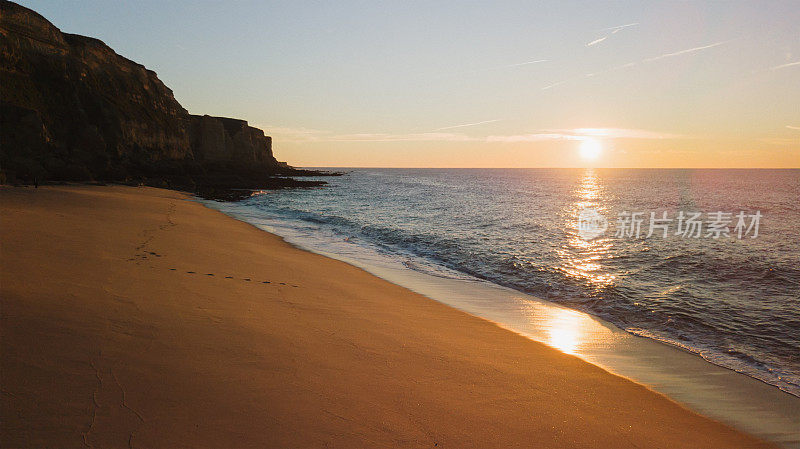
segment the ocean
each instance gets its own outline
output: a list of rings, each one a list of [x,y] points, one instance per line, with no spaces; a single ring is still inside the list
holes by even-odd
[[[687,350],[714,364],[740,372],[800,397],[800,170],[640,169],[335,169],[346,172],[345,176],[320,178],[330,183],[322,188],[260,192],[236,205],[237,215],[247,221],[288,229],[295,235],[312,237],[333,252],[358,252],[390,259],[410,269],[443,278],[478,280],[502,286],[599,317],[625,331]]]

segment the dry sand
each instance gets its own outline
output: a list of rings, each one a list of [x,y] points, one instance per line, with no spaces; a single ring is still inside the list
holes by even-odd
[[[2,306],[1,337],[2,430],[0,447],[160,448],[353,447],[761,447],[767,444],[687,410],[650,390],[577,359],[392,284],[349,265],[291,247],[281,239],[194,203],[178,192],[146,188],[86,186],[82,187],[2,188]]]

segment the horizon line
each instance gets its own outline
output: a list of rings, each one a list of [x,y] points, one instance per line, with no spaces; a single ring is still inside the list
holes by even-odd
[[[794,167],[606,167],[582,167],[578,166],[564,167],[547,166],[529,167],[463,167],[441,166],[372,166],[293,166],[291,167],[302,169],[323,169],[327,168],[332,169],[336,168],[341,169],[443,169],[546,169],[619,169],[628,170],[632,169],[647,170],[746,170],[800,170],[800,166]]]

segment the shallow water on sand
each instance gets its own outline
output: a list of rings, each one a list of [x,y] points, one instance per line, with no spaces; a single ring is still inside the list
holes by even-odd
[[[361,265],[383,277],[548,344],[646,384],[702,412],[783,444],[800,445],[800,400],[759,382],[713,367],[695,355],[796,395],[800,394],[800,224],[800,170],[463,170],[357,169],[340,178],[325,178],[331,185],[320,189],[269,192],[235,204],[214,205],[233,216],[268,229],[301,246]],[[647,239],[650,212],[674,218],[682,211],[706,214],[719,211],[733,214],[729,237],[709,238],[675,236],[675,221],[666,239],[658,229]],[[608,229],[598,237],[587,241],[576,223],[584,210],[593,210],[608,220]],[[640,238],[617,234],[619,212],[644,212]],[[735,214],[760,212],[758,238],[737,238]],[[588,312],[601,320],[571,310]],[[681,350],[654,343],[665,342]]]
[[[693,170],[445,169],[357,169],[340,178],[325,178],[331,186],[319,189],[278,191],[254,197],[242,203],[260,217],[283,221],[307,232],[324,232],[333,239],[370,247],[402,260],[407,267],[449,277],[479,278],[595,315],[635,334],[663,341],[702,355],[706,360],[745,373],[800,397],[800,228],[800,170]],[[675,221],[666,239],[658,228],[648,239],[649,211],[660,217],[665,210],[673,220],[679,212],[701,211],[703,221],[712,212],[761,212],[758,238],[735,238],[735,216],[729,226],[730,238],[688,238],[673,235]],[[586,207],[597,211],[609,220],[609,229],[601,237],[588,241],[580,238],[576,224],[579,212]],[[644,211],[641,238],[615,237],[615,223],[621,211]]]

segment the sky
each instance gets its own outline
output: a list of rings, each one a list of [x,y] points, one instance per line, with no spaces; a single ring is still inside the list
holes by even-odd
[[[458,1],[349,1],[323,2],[287,1],[22,1],[24,5],[39,12],[64,31],[100,38],[120,54],[152,68],[191,113],[242,118],[272,136],[275,157],[296,166],[325,167],[800,167],[800,1],[604,1],[600,2]]]

